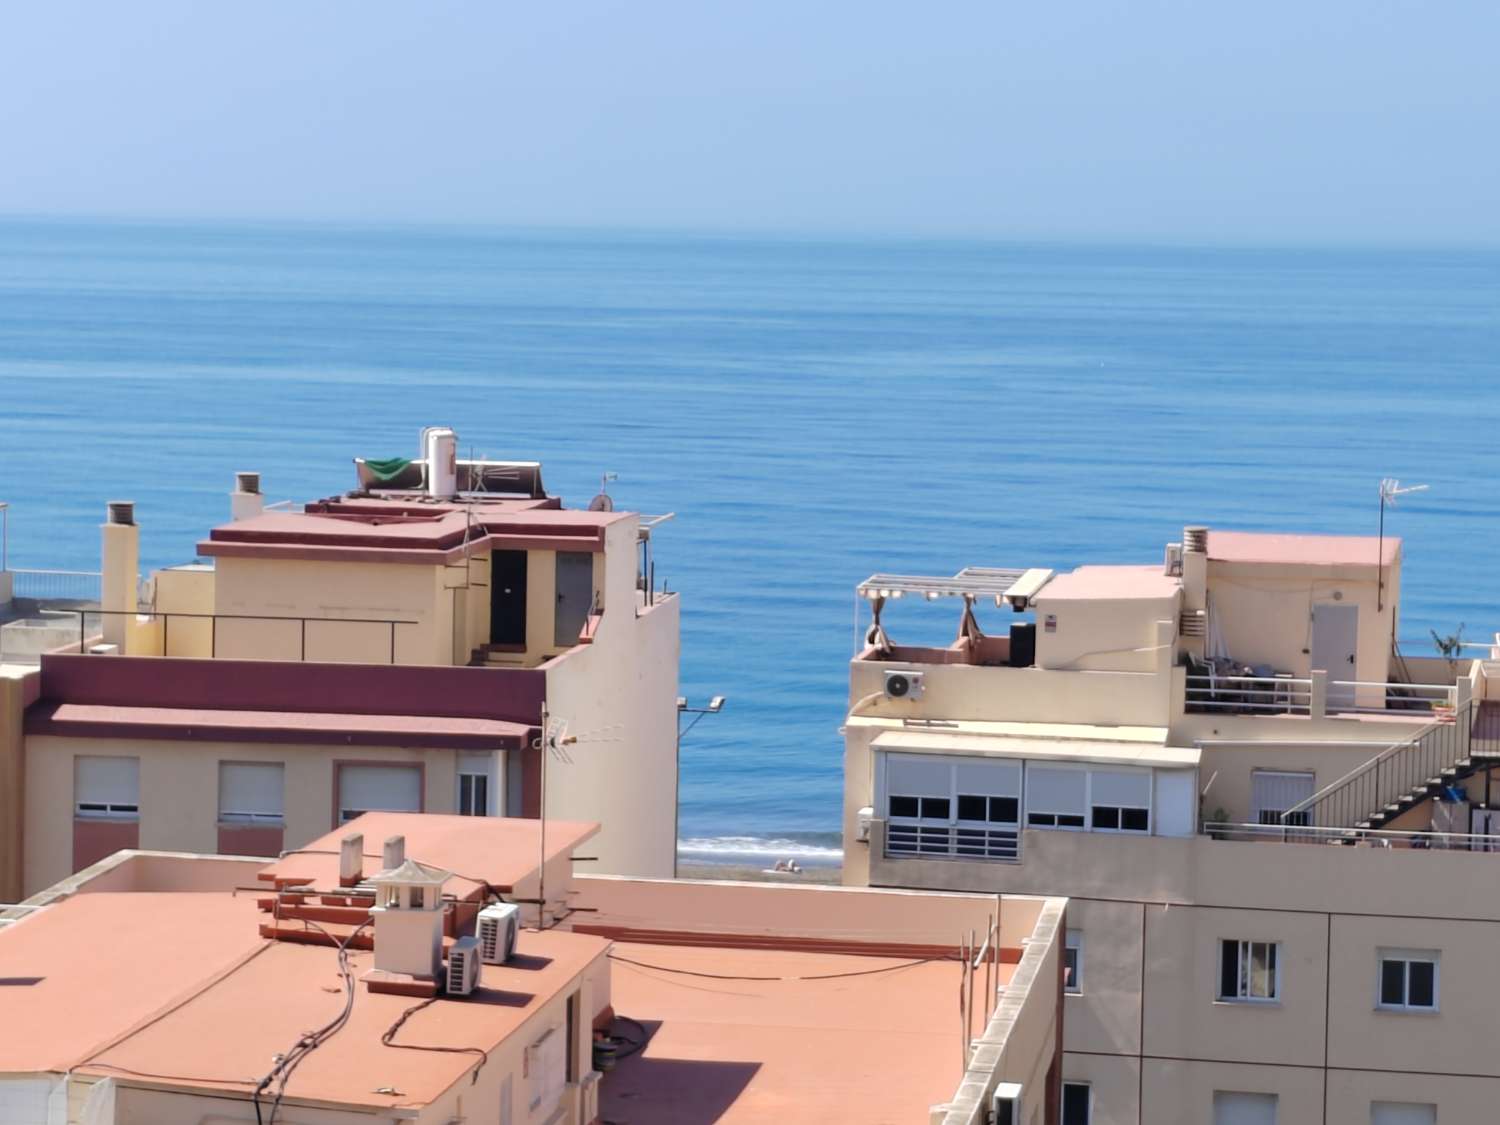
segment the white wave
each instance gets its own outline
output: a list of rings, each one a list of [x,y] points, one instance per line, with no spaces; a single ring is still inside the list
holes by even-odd
[[[689,838],[679,841],[680,856],[698,858],[712,862],[731,862],[737,859],[752,860],[788,858],[795,858],[801,861],[824,864],[835,864],[842,861],[843,853],[841,848],[785,838],[738,836]]]

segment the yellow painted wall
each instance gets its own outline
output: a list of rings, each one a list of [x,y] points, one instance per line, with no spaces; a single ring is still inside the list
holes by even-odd
[[[1044,589],[1035,599],[1037,630],[1037,665],[1048,669],[1085,669],[1131,672],[1152,672],[1157,666],[1157,621],[1175,622],[1178,612],[1179,596],[1157,599],[1112,599],[1046,598]],[[1048,633],[1046,626],[1048,617],[1056,618],[1056,630]]]
[[[213,655],[214,623],[199,617],[173,617],[177,614],[210,615],[215,614],[215,570],[205,566],[168,568],[153,574],[156,592],[155,610],[160,618],[165,655],[175,657],[207,658]]]

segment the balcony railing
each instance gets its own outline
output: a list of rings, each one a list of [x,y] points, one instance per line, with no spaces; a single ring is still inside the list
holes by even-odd
[[[1220,840],[1273,843],[1335,845],[1385,849],[1459,851],[1500,853],[1500,836],[1436,831],[1402,831],[1314,826],[1270,825],[1208,822],[1203,825],[1202,834]]]
[[[1211,673],[1186,675],[1186,710],[1190,712],[1218,712],[1256,714],[1309,714],[1312,702],[1313,680],[1278,676],[1224,676]]]
[[[318,631],[341,626],[378,626],[388,631],[387,663],[396,664],[397,627],[417,625],[416,621],[397,619],[366,619],[335,617],[166,612],[143,608],[136,611],[108,610],[89,608],[85,610],[64,610],[78,616],[78,652],[86,652],[88,625],[92,619],[124,616],[132,619],[161,622],[160,652],[137,655],[170,656],[171,625],[175,621],[181,626],[207,622],[208,631],[208,657],[219,657],[219,622],[257,622],[284,625],[287,632],[286,649],[296,648],[297,656],[271,657],[275,659],[304,661],[308,660],[309,625],[314,626],[313,639],[318,640]]]
[[[1237,675],[1190,673],[1186,676],[1185,709],[1188,713],[1211,713],[1259,715],[1345,715],[1440,712],[1455,707],[1457,685],[1328,680],[1324,673],[1315,671],[1310,677]]]
[[[102,575],[98,572],[63,570],[19,569],[10,572],[13,577],[12,597],[43,601],[64,601],[97,603],[100,599]]]
[[[885,853],[891,858],[981,859],[1015,861],[1019,856],[1019,826],[1000,828],[978,824],[967,826],[946,825],[903,819],[889,819],[885,826]]]

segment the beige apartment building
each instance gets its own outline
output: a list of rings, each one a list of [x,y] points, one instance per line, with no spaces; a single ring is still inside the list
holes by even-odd
[[[1466,1125],[1500,1119],[1500,1069],[1489,1046],[1500,992],[1490,985],[1491,951],[1500,927],[1500,874],[1489,768],[1500,756],[1500,648],[1466,649],[1463,658],[1422,657],[1398,647],[1402,548],[1396,539],[1242,533],[1188,527],[1157,566],[1084,566],[1070,572],[969,568],[952,577],[876,575],[858,588],[873,618],[852,667],[845,733],[845,883],[1067,896],[1062,1125]],[[894,637],[936,606],[955,606],[958,636],[949,646],[903,645]]]
[[[0,1037],[0,1123],[7,1125],[344,1125],[367,1123],[554,1125],[695,1122],[903,1122],[950,1125],[1036,1125],[1057,1120],[1065,901],[1023,896],[575,875],[598,824],[373,811],[277,860],[137,851],[119,852],[0,914],[0,980],[7,991],[6,1024],[27,1033]]]
[[[139,575],[140,535],[149,515],[128,502],[110,502],[102,532],[100,609],[77,617],[77,637],[32,667],[6,668],[0,691],[0,901],[31,893],[122,848],[271,856],[296,847],[367,810],[534,816],[601,822],[591,859],[597,872],[668,876],[674,871],[679,598],[654,583],[652,518],[614,509],[606,496],[586,510],[570,510],[545,492],[535,463],[458,460],[452,431],[428,429],[419,459],[357,463],[358,488],[299,507],[265,505],[257,473],[238,474],[228,520],[197,544],[195,562]]]

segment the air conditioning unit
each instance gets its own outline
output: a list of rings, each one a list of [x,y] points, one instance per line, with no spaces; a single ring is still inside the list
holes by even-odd
[[[889,670],[884,673],[884,691],[887,698],[896,699],[921,699],[924,694],[924,673],[915,671]]]
[[[871,824],[874,814],[873,806],[866,806],[859,809],[857,813],[857,825],[856,840],[863,842],[868,842],[870,835]]]
[[[480,941],[474,937],[466,937],[456,940],[449,952],[444,989],[449,996],[466,996],[472,993],[478,985],[480,974]]]
[[[483,963],[496,965],[505,963],[514,956],[519,925],[519,906],[509,903],[498,903],[483,908],[478,915],[477,926],[477,936]]]
[[[1183,548],[1181,543],[1168,543],[1165,549],[1164,572],[1168,576],[1181,577],[1183,572]]]
[[[1015,1083],[1000,1083],[995,1090],[992,1101],[992,1125],[1022,1125],[1022,1085]]]

